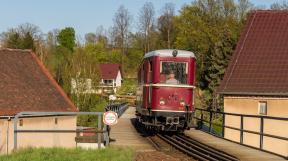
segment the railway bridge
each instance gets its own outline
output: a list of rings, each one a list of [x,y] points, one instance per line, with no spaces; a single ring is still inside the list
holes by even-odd
[[[110,137],[116,140],[110,143],[113,146],[127,146],[142,152],[144,151],[148,153],[152,151],[159,151],[164,146],[163,142],[189,156],[197,160],[245,160],[256,161],[258,160],[265,161],[278,160],[276,161],[286,160],[285,157],[266,152],[261,150],[239,144],[207,133],[200,130],[194,129],[189,130],[185,131],[183,135],[178,135],[170,136],[163,134],[157,138],[142,133],[135,129],[133,120],[135,120],[135,107],[130,106],[123,114],[120,118],[117,124],[111,127]],[[207,129],[211,131],[212,123],[210,121],[210,128]]]

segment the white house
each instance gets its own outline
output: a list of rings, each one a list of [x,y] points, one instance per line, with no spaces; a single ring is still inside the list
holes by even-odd
[[[104,90],[107,89],[107,90],[112,89],[116,94],[117,88],[121,87],[122,80],[122,76],[121,67],[119,64],[101,64],[99,65],[100,69],[101,77],[100,87],[104,89]]]
[[[93,80],[89,78],[84,79],[84,78],[77,79],[73,78],[71,80],[71,93],[95,93],[99,93],[97,94],[104,92],[108,93],[112,93],[112,92],[116,93],[118,88],[121,87],[122,79],[122,75],[121,68],[119,64],[99,64],[100,76],[100,81],[99,86],[95,87],[93,87]]]

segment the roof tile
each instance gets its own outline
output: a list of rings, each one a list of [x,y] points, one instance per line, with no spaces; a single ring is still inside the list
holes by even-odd
[[[119,69],[121,72],[120,65],[118,64],[101,64],[99,65],[100,67],[100,71],[102,80],[103,79],[116,79]]]
[[[14,115],[19,112],[26,111],[51,111],[60,112],[77,111],[77,109],[69,99],[65,93],[52,77],[42,63],[38,59],[31,51],[24,50],[8,49],[1,49],[0,52],[0,115]]]
[[[229,65],[217,91],[223,94],[240,94],[279,95],[288,95],[288,32],[287,28],[288,24],[288,11],[265,11],[255,11],[250,14],[246,25],[238,43]]]

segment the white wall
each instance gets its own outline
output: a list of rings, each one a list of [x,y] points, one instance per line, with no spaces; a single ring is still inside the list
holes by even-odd
[[[120,70],[119,69],[116,79],[116,87],[121,87],[121,84],[122,78]]]

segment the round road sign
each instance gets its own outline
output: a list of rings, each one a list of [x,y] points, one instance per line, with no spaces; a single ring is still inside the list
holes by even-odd
[[[104,124],[109,125],[113,125],[117,124],[118,118],[118,116],[116,112],[110,111],[108,111],[104,113],[103,116],[103,120]]]

